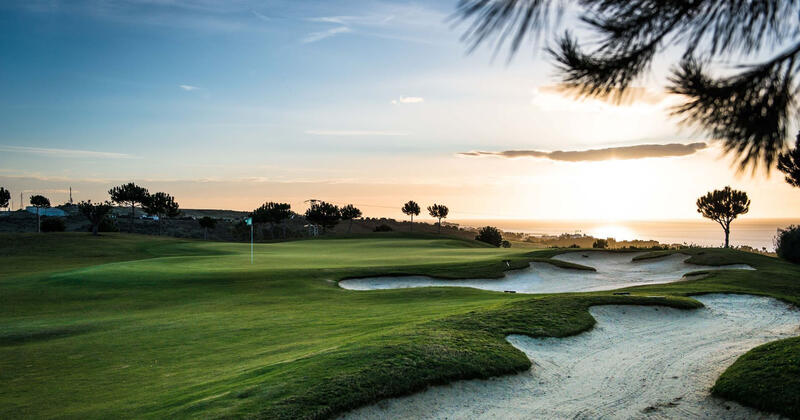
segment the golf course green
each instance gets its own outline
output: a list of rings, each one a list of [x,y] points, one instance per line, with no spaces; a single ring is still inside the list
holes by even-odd
[[[522,371],[532,366],[526,356],[503,339],[509,334],[562,337],[590,329],[595,322],[586,308],[601,304],[655,304],[690,309],[702,306],[689,295],[715,292],[767,295],[800,306],[800,267],[770,257],[723,249],[687,249],[691,262],[708,265],[747,263],[758,270],[713,271],[692,281],[630,288],[631,296],[616,296],[611,292],[547,295],[508,294],[464,288],[423,288],[361,292],[340,289],[335,282],[344,278],[393,274],[457,278],[502,276],[505,269],[525,267],[530,261],[542,261],[562,251],[487,247],[477,242],[429,236],[391,234],[349,238],[256,244],[254,263],[250,263],[250,244],[193,241],[134,234],[0,234],[0,418],[41,417],[92,418],[140,417],[157,418],[213,417],[326,418],[361,405],[458,379],[481,378]],[[714,391],[728,398],[793,417],[799,417],[800,376],[781,369],[765,370],[765,363],[797,366],[797,339],[769,343],[744,356],[723,375]]]

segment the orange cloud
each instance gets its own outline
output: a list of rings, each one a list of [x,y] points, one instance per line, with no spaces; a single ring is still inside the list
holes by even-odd
[[[547,152],[531,150],[481,151],[462,152],[458,155],[471,157],[490,156],[509,158],[518,158],[522,157],[543,158],[558,161],[576,162],[585,161],[626,160],[649,158],[671,157],[691,155],[707,147],[706,143],[698,142],[699,143],[683,144],[676,143],[670,144],[648,144],[577,151],[559,151]]]

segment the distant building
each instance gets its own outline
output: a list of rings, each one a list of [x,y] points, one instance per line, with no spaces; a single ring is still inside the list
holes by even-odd
[[[56,217],[64,217],[68,215],[64,210],[57,208],[40,208],[39,211],[39,215],[43,216]],[[33,206],[27,206],[26,211],[33,214],[37,214],[37,208]]]

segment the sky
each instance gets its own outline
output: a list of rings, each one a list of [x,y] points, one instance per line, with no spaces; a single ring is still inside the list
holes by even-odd
[[[451,208],[451,219],[484,218],[642,220],[699,218],[694,203],[699,195],[727,185],[747,191],[753,201],[748,218],[795,217],[800,213],[800,191],[787,185],[778,171],[740,174],[714,141],[670,118],[668,109],[681,99],[663,94],[664,75],[675,57],[657,59],[651,75],[638,83],[638,99],[619,107],[596,100],[578,101],[558,88],[552,62],[530,42],[511,60],[487,46],[470,53],[460,38],[465,28],[452,22],[457,1],[246,1],[176,0],[14,1],[0,2],[0,185],[10,190],[16,207],[20,195],[45,194],[56,204],[66,201],[71,186],[75,200],[105,200],[110,187],[132,181],[151,190],[170,192],[183,207],[250,210],[267,201],[290,202],[296,211],[303,211],[309,198],[360,205],[366,216],[403,218],[398,208],[411,198],[424,206],[440,202]]]

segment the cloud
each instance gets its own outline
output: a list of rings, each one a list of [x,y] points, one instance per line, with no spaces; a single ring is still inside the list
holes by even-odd
[[[323,136],[405,136],[409,133],[387,131],[358,130],[308,130],[304,132],[307,134]]]
[[[529,157],[571,162],[617,160],[627,160],[649,158],[674,157],[691,155],[707,147],[706,143],[698,142],[699,143],[683,144],[676,143],[670,144],[646,144],[630,146],[583,150],[579,151],[559,151],[547,152],[532,150],[511,150],[494,152],[488,151],[480,151],[462,152],[457,155],[472,157],[489,156],[509,158]]]
[[[367,13],[359,15],[335,15],[311,17],[305,18],[304,21],[316,24],[336,26],[325,31],[315,32],[309,34],[300,41],[306,43],[314,42],[344,33],[355,33],[363,37],[370,37],[429,44],[434,37],[428,36],[411,37],[407,34],[420,34],[423,27],[427,32],[432,28],[439,28],[446,15],[435,10],[415,5],[411,6],[395,5],[383,5],[379,4],[369,7],[360,7],[359,9]]]
[[[254,16],[263,21],[268,22],[272,20],[267,16],[255,10],[253,10],[251,9],[250,11]]]
[[[398,99],[395,99],[390,102],[393,104],[413,104],[422,103],[424,102],[424,98],[420,97],[408,97],[402,96]]]
[[[44,148],[32,147],[12,146],[0,145],[0,152],[24,153],[63,158],[87,158],[110,159],[131,159],[136,157],[128,154],[108,152],[68,149]]]
[[[393,21],[395,18],[395,14],[374,14],[374,15],[352,16],[354,15],[326,16],[316,17],[305,19],[310,22],[337,24],[347,26],[357,25],[374,26],[380,26],[385,25]]]
[[[198,90],[202,89],[200,87],[189,85],[183,84],[178,86],[185,91],[192,91]]]
[[[315,42],[331,37],[335,36],[339,34],[348,33],[352,32],[351,28],[344,26],[339,26],[323,31],[317,32],[313,32],[309,34],[300,41],[303,43],[311,43]]]

